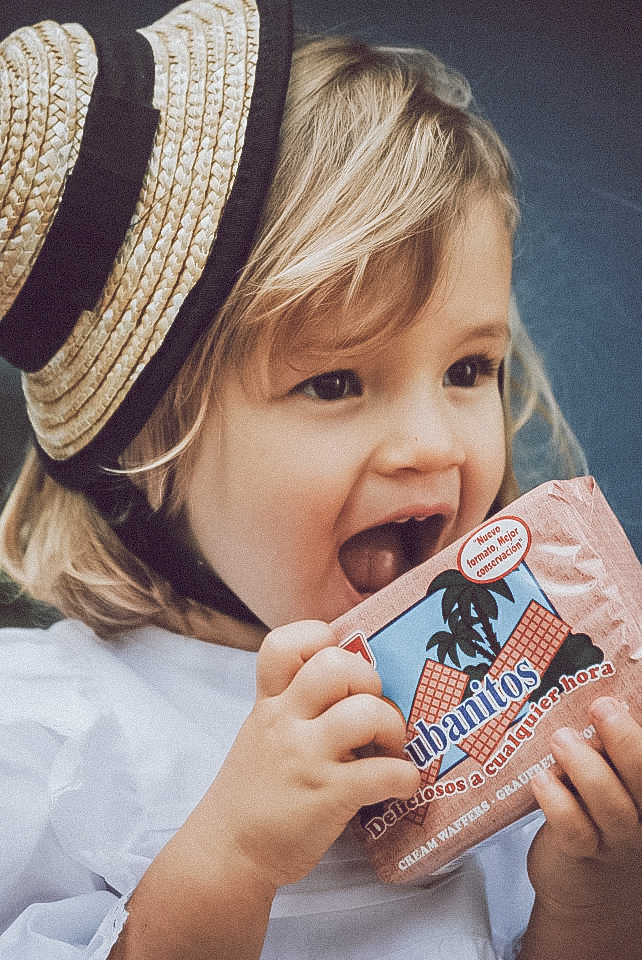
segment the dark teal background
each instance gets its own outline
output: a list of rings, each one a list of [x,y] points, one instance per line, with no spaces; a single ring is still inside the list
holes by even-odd
[[[639,2],[606,2],[515,0],[443,3],[432,0],[297,0],[294,11],[298,26],[356,34],[368,40],[427,47],[468,75],[481,111],[494,122],[512,152],[519,172],[523,219],[517,243],[515,283],[522,315],[545,360],[560,404],[584,447],[589,464],[638,553],[642,557],[642,346],[642,269],[642,17]],[[4,34],[15,25],[45,18],[82,21],[91,29],[109,24],[143,25],[175,5],[167,0],[24,0],[0,0],[0,28]],[[27,430],[14,373],[1,365],[0,480],[4,481],[17,469]]]

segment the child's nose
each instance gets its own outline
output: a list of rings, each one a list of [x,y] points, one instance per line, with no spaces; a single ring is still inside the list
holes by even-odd
[[[383,472],[410,470],[418,472],[430,472],[441,471],[462,465],[465,459],[465,449],[457,425],[456,414],[443,399],[427,396],[427,391],[422,390],[409,397],[404,397],[391,404],[387,416],[382,424],[383,432],[377,453],[377,468]]]

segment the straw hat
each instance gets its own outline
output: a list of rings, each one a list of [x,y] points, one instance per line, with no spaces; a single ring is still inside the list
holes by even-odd
[[[114,38],[93,38],[80,25],[46,22],[16,31],[0,45],[0,355],[23,371],[23,386],[39,456],[47,472],[64,486],[84,491],[131,552],[164,576],[179,593],[250,623],[259,620],[193,552],[174,522],[150,508],[145,497],[127,478],[104,472],[138,433],[226,297],[246,259],[270,181],[289,76],[292,47],[290,0],[189,0],[148,28]]]
[[[139,431],[229,290],[246,256],[267,189],[275,153],[291,59],[290,13],[288,0],[189,0],[148,28],[114,39],[94,39],[80,25],[46,22],[16,31],[0,45],[0,355],[21,370],[30,419],[46,470],[66,486],[85,488],[95,463],[111,463]]]

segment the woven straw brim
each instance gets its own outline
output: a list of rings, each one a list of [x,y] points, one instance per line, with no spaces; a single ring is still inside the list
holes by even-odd
[[[91,92],[97,73],[97,61],[92,40],[81,27],[45,22],[31,28],[25,28],[11,35],[0,48],[0,147],[2,154],[0,165],[0,250],[2,262],[2,283],[0,287],[0,316],[4,316],[20,292],[39,253],[60,201],[68,174],[76,162]]]
[[[187,295],[203,272],[240,159],[258,55],[259,22],[255,4],[238,0],[213,3],[204,1],[186,3],[142,32],[152,47],[156,66],[154,100],[160,118],[151,159],[132,223],[96,308],[82,313],[70,337],[42,371],[22,376],[29,414],[40,447],[54,460],[63,461],[84,448],[98,434],[158,350]],[[80,27],[56,28],[55,38],[49,24],[22,32],[3,54],[16,60],[4,68],[18,76],[25,65],[16,61],[25,35],[33,45],[32,61],[47,65],[47,77],[59,63],[59,86],[67,98],[75,80],[75,96],[60,122],[51,111],[44,75],[41,79],[45,134],[36,134],[44,145],[61,123],[67,123],[60,135],[72,164],[86,109],[86,99],[96,73],[92,42]],[[25,228],[36,233],[27,257],[34,262],[43,228],[53,216],[61,188],[52,186],[66,162],[49,162],[41,148],[29,178],[8,172],[12,185],[13,224],[21,201],[35,204]],[[43,200],[31,199],[36,180],[43,182]],[[16,260],[15,296],[19,288],[21,267]],[[79,64],[83,64],[83,85],[78,85]],[[4,228],[11,237],[11,222]]]

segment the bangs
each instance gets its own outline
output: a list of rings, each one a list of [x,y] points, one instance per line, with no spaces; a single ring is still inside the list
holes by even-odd
[[[334,38],[305,45],[294,58],[280,153],[272,185],[253,251],[216,325],[219,348],[245,382],[253,383],[257,357],[274,364],[303,353],[309,358],[331,351],[340,356],[370,343],[374,349],[411,322],[430,297],[444,267],[445,249],[476,199],[492,199],[512,236],[518,220],[510,158],[493,128],[465,106],[465,80],[451,70],[441,74],[431,59],[414,51],[380,51],[352,41]]]
[[[276,305],[246,325],[245,336],[238,337],[233,359],[235,373],[251,392],[261,391],[263,382],[258,370],[268,371],[286,364],[296,369],[299,362],[314,366],[317,360],[332,355],[336,362],[347,362],[366,348],[376,352],[398,333],[410,326],[430,298],[442,269],[441,248],[435,249],[435,238],[426,232],[381,252],[358,264],[357,270],[333,277],[285,306]]]

